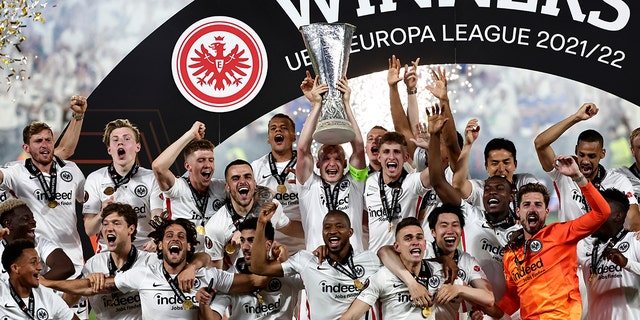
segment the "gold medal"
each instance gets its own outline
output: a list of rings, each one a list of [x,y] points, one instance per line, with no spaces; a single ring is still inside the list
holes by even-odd
[[[284,194],[287,190],[286,186],[283,184],[279,184],[277,187],[277,192],[281,194]]]
[[[421,313],[422,313],[423,318],[427,318],[431,316],[432,314],[432,308],[427,306],[423,308]]]
[[[182,303],[182,305],[185,310],[189,310],[193,308],[194,305],[192,301],[190,300],[184,300]]]
[[[392,228],[392,224],[391,221],[388,225],[388,232],[390,233]]]
[[[595,279],[593,272],[591,275],[590,273],[589,280],[590,282],[594,280],[594,277]]]
[[[259,304],[263,304],[264,302],[264,300],[261,294],[257,293],[256,292],[256,297],[258,301]]]
[[[103,192],[106,195],[112,195],[115,191],[116,190],[112,187],[110,186],[106,188],[105,188]]]
[[[236,251],[236,246],[231,243],[227,243],[225,246],[225,252],[230,255],[234,254]]]
[[[52,200],[50,201],[49,201],[47,205],[48,205],[49,208],[56,208],[58,206],[58,202],[56,200]]]
[[[200,225],[196,227],[197,234],[201,235],[205,235],[205,227],[201,225]]]
[[[357,290],[362,290],[363,286],[362,282],[358,279],[354,279],[354,284]]]

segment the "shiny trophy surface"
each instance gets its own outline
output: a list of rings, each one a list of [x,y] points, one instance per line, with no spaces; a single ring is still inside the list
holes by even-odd
[[[311,60],[315,74],[319,75],[320,83],[328,84],[328,91],[323,96],[322,107],[316,130],[313,134],[313,139],[322,144],[335,145],[350,142],[355,138],[355,134],[345,112],[341,93],[337,88],[339,80],[346,74],[353,34],[356,26],[344,23],[315,23],[300,27],[304,42]]]

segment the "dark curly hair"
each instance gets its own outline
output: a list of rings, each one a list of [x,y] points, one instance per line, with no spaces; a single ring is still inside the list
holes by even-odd
[[[197,239],[197,232],[194,223],[186,219],[182,218],[178,218],[174,220],[170,220],[164,216],[156,216],[153,220],[148,223],[156,230],[149,233],[148,237],[152,238],[155,244],[158,245],[158,243],[162,242],[165,232],[168,227],[172,225],[177,224],[181,226],[185,229],[186,233],[187,242],[191,245],[191,249],[187,253],[187,260],[191,260],[191,259],[195,252],[195,247],[200,243]],[[162,250],[158,250],[157,252],[159,260],[162,260]]]

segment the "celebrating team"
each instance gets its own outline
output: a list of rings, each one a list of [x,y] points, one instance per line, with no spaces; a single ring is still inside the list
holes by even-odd
[[[469,178],[470,151],[481,130],[476,119],[469,120],[462,135],[457,132],[447,92],[447,74],[441,67],[430,71],[434,85],[426,87],[440,102],[426,108],[428,123],[419,123],[417,91],[419,59],[403,67],[395,56],[389,59],[390,106],[395,132],[376,125],[363,137],[350,106],[351,89],[345,76],[338,83],[345,114],[355,133],[349,157],[341,145],[322,145],[312,154],[313,137],[328,87],[307,73],[299,88],[313,106],[294,148],[296,125],[287,114],[273,115],[268,124],[269,153],[251,162],[238,159],[225,166],[224,179],[214,179],[214,144],[205,139],[206,125],[198,121],[154,160],[150,170],[137,164],[141,132],[125,118],[106,123],[103,139],[112,163],[85,176],[77,165],[67,159],[74,151],[87,107],[86,98],[73,96],[70,104],[74,114],[60,147],[54,149],[52,129],[42,121],[29,124],[23,132],[23,149],[31,158],[0,167],[0,186],[11,199],[0,204],[2,275],[0,279],[0,316],[28,319],[87,318],[79,298],[85,296],[99,319],[155,319],[160,315],[181,319],[372,319],[454,319],[461,316],[477,319],[640,319],[640,246],[634,232],[640,230],[638,199],[640,188],[640,128],[633,130],[629,140],[635,161],[629,168],[605,169],[600,162],[606,152],[602,135],[593,129],[579,134],[573,155],[558,155],[550,145],[572,126],[597,115],[598,107],[585,102],[575,113],[540,133],[533,141],[542,167],[551,177],[560,202],[559,223],[548,223],[550,191],[531,174],[517,172],[516,146],[506,138],[493,138],[484,149],[486,179]],[[96,255],[84,263],[76,221],[76,201],[83,204],[85,233],[98,236]],[[180,177],[169,170],[182,152],[187,175]],[[398,82],[406,84],[408,105],[405,113],[399,97]]]

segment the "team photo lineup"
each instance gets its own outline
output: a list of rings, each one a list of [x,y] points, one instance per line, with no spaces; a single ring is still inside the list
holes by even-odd
[[[478,119],[470,119],[458,133],[447,84],[447,67],[432,66],[427,73],[418,74],[419,58],[404,65],[395,55],[388,59],[387,81],[393,129],[377,125],[362,133],[351,106],[353,92],[345,75],[330,85],[308,70],[299,86],[312,108],[298,136],[292,116],[278,112],[267,121],[270,152],[256,159],[236,159],[222,164],[214,155],[215,144],[208,140],[206,123],[197,120],[155,158],[148,169],[138,164],[142,133],[129,119],[105,119],[102,136],[111,164],[92,172],[84,172],[70,159],[78,145],[84,117],[92,114],[85,96],[72,95],[68,107],[73,114],[63,135],[56,139],[49,124],[37,120],[24,127],[22,148],[29,158],[4,164],[0,170],[2,197],[0,208],[2,271],[0,278],[0,316],[4,319],[527,319],[640,319],[640,210],[640,128],[632,129],[628,141],[634,162],[618,168],[605,168],[600,162],[606,153],[603,134],[590,128],[571,138],[576,145],[574,154],[558,154],[551,145],[575,125],[598,117],[599,106],[588,101],[575,106],[575,113],[536,133],[531,141],[540,165],[554,183],[547,188],[540,177],[517,170],[516,145],[507,137],[489,137],[485,146],[473,144],[484,131]],[[469,159],[473,149],[483,150],[486,176],[471,176]],[[431,79],[426,89],[437,102],[420,101],[417,96],[419,76]],[[348,153],[333,130],[334,118],[343,116],[341,131],[347,131]],[[92,238],[95,254],[85,261],[80,232]],[[551,194],[558,196],[558,222],[548,220]],[[81,210],[84,229],[76,229],[76,210]],[[170,169],[177,164],[187,172],[182,176]],[[213,178],[215,169],[224,173],[224,179]]]

